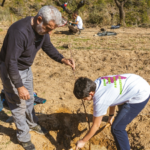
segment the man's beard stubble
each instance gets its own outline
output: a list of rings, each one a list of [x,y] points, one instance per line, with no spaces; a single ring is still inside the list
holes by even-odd
[[[43,22],[40,23],[40,24],[36,26],[36,31],[39,35],[43,35],[46,34],[44,29],[42,28]]]

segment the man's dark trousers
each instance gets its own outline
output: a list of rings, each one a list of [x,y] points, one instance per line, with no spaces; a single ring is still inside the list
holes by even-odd
[[[3,86],[5,93],[6,99],[8,103],[10,110],[11,110],[14,121],[17,128],[17,137],[18,141],[23,142],[27,142],[31,140],[31,136],[29,133],[29,129],[36,126],[38,121],[36,116],[35,115],[34,106],[34,102],[33,83],[33,77],[32,73],[31,68],[24,70],[19,71],[20,77],[21,75],[22,82],[25,88],[29,91],[30,95],[30,99],[28,100],[23,100],[19,98],[17,89],[16,89],[14,85],[11,81],[9,76],[4,62],[3,61],[0,65],[0,74],[3,85]]]

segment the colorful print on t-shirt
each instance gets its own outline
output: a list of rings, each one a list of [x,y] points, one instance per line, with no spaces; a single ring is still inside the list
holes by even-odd
[[[119,79],[120,90],[120,94],[122,94],[122,79],[126,79],[126,77],[119,75],[115,75],[117,76],[109,77],[101,77],[101,79],[103,79],[104,86],[106,86],[108,84],[114,83],[114,87],[117,88],[117,80]],[[107,79],[107,84],[106,82]]]

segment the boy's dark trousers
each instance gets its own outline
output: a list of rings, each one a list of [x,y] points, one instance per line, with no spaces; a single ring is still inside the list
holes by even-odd
[[[116,143],[117,149],[118,150],[130,150],[130,148],[127,132],[125,130],[126,126],[138,115],[145,106],[147,103],[150,97],[148,97],[144,102],[136,104],[131,104],[127,103],[123,104],[117,115],[113,124],[112,123],[111,131],[114,137]]]
[[[28,100],[23,100],[19,98],[17,89],[15,88],[13,83],[11,81],[9,76],[4,62],[3,61],[0,65],[0,74],[3,85],[6,98],[7,102],[12,113],[13,118],[16,126],[17,128],[17,137],[18,141],[23,142],[27,142],[31,140],[31,136],[29,133],[30,128],[36,127],[38,119],[37,118],[35,115],[34,106],[34,102],[33,83],[33,77],[31,69],[31,67],[28,69],[20,71],[19,72],[21,78],[24,86],[29,92],[30,96],[30,99]]]

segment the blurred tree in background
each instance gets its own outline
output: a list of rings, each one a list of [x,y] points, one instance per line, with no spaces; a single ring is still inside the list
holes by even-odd
[[[3,0],[1,5],[3,8],[5,1],[5,0]]]
[[[123,25],[124,27],[126,25],[125,20],[125,14],[124,7],[125,3],[129,0],[114,0],[116,4],[117,8],[118,6],[119,11],[119,15],[120,19],[119,24]]]

